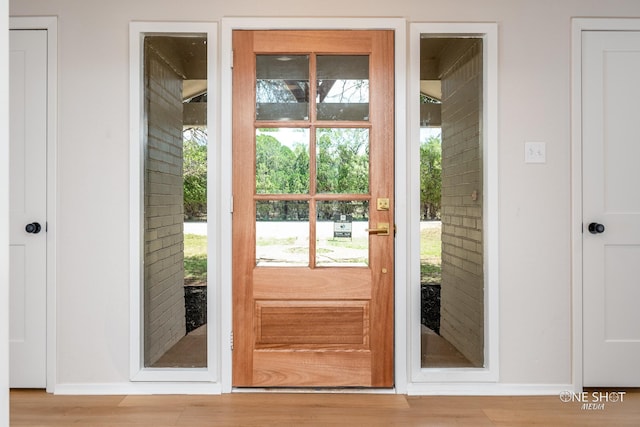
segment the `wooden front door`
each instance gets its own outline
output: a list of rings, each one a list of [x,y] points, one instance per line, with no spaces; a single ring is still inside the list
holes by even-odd
[[[233,386],[238,387],[393,387],[394,275],[394,74],[393,31],[234,31],[233,106]]]

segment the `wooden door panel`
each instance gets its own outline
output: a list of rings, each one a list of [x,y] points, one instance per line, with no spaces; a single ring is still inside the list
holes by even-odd
[[[311,349],[318,348],[367,350],[369,346],[369,301],[264,301],[256,300],[256,343],[255,348],[268,348]]]
[[[371,299],[371,270],[362,268],[326,268],[316,269],[311,276],[308,268],[256,268],[253,272],[253,298],[258,299],[299,299],[303,300],[316,299],[328,299],[367,300]]]
[[[267,386],[272,387],[289,386],[293,383],[300,387],[328,386],[332,387],[371,386],[372,359],[370,352],[360,352],[356,351],[344,352],[287,352],[257,351],[254,356],[254,386]]]
[[[267,31],[256,31],[252,32],[254,36],[253,41],[254,51],[261,53],[304,53],[315,52],[338,53],[371,52],[373,36],[377,33],[374,31],[348,31],[350,32],[325,30],[313,31],[279,30],[269,30]],[[348,41],[345,37],[345,33],[348,33]],[[286,45],[286,50],[281,49]]]
[[[234,201],[233,224],[233,325],[234,330],[233,385],[237,387],[299,387],[338,386],[393,387],[393,296],[394,236],[373,234],[368,237],[368,258],[352,266],[316,266],[317,242],[318,202],[365,202],[369,207],[365,214],[372,229],[379,223],[393,224],[394,126],[393,31],[234,31],[233,124],[233,182]],[[256,130],[264,128],[308,128],[309,182],[305,193],[256,194]],[[316,129],[351,128],[367,130],[369,190],[317,194],[316,189]],[[308,267],[256,265],[256,205],[270,201],[279,203],[302,202],[309,208],[308,217],[298,221],[298,225],[308,225]],[[368,73],[366,79],[368,95],[359,111],[368,108],[369,114],[343,115],[341,120],[316,120],[316,86],[322,78],[316,76],[316,58],[322,55],[353,55],[360,61],[362,56],[368,56]],[[303,55],[309,63],[308,95],[301,97],[298,76],[285,83],[296,92],[295,101],[310,111],[307,116],[298,114],[296,119],[256,120],[257,55],[278,54],[277,60],[286,63],[292,55]],[[389,209],[377,209],[377,198],[389,199]],[[321,58],[332,62],[340,58]],[[265,58],[273,64],[277,58]],[[292,69],[277,63],[278,68]]]

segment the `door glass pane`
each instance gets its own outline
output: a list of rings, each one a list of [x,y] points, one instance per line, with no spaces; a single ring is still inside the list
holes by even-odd
[[[207,125],[207,37],[199,34],[145,36],[144,47],[144,80],[145,136],[142,141],[144,145],[144,245],[143,322],[144,367],[156,368],[201,368],[207,366],[207,151],[208,144]],[[192,63],[191,67],[181,66],[186,61]]]
[[[367,121],[369,117],[369,56],[364,55],[348,56],[327,55],[317,57],[317,120],[334,120]]]
[[[309,129],[297,128],[258,128],[256,132],[256,194],[309,194]]]
[[[420,212],[420,229],[413,232],[420,233],[421,367],[426,368],[484,367],[484,270],[483,219],[482,102],[483,74],[482,39],[421,37],[421,63],[427,66],[421,68],[420,94],[414,92],[415,100],[420,99]],[[440,69],[438,64],[450,64]]]
[[[318,193],[349,194],[369,194],[369,130],[362,128],[321,128],[316,131],[316,150],[317,159],[316,172]]]
[[[367,232],[369,216],[369,201],[318,201],[317,206],[317,213],[316,236],[317,243],[316,256],[316,266],[336,266],[359,267],[367,266],[369,261],[369,237]]]
[[[256,55],[256,120],[308,120],[309,112],[309,57],[305,55]]]
[[[309,201],[256,201],[256,266],[309,266]]]

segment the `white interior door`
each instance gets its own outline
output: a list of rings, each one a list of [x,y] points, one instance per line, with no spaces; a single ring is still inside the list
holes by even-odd
[[[10,345],[10,387],[46,388],[46,231],[47,115],[47,31],[11,30],[10,35]]]
[[[640,386],[640,189],[640,78],[640,32],[583,32],[583,83],[583,257],[583,330],[584,386]]]

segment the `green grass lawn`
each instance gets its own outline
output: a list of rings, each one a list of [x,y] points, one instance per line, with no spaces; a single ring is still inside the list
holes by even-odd
[[[421,283],[441,283],[441,232],[440,228],[428,228],[421,231],[420,247],[421,267]],[[207,278],[207,237],[205,236],[190,234],[184,235],[184,256],[185,278],[191,282],[206,282]],[[351,246],[358,247],[362,246],[360,242],[334,241],[330,241],[330,244],[338,246]],[[274,244],[275,242],[270,241],[268,242],[259,242],[262,244]]]
[[[280,238],[270,237],[262,238],[264,237],[259,237],[256,242],[256,245],[260,246],[291,245],[295,243],[297,237],[290,237]]]
[[[441,284],[441,227],[436,228],[427,228],[421,231],[420,244],[421,272],[421,284]]]
[[[344,238],[331,238],[327,240],[327,244],[331,246],[346,248],[355,249],[368,249],[368,238],[364,238],[356,238],[352,239]]]
[[[189,234],[185,234],[184,239],[184,257],[185,279],[191,282],[206,282],[207,278],[207,236]]]

